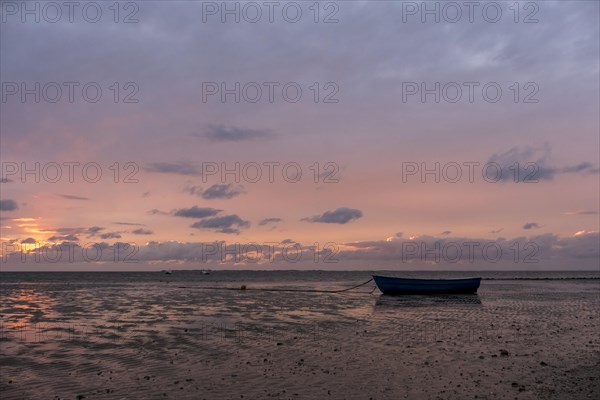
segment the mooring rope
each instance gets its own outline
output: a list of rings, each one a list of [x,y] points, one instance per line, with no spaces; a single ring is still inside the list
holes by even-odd
[[[218,287],[196,286],[192,287],[188,286],[180,286],[177,288],[191,289],[214,290],[221,290],[258,291],[290,292],[299,292],[322,293],[340,293],[349,291],[365,285],[374,280],[372,278],[367,281],[357,285],[348,288],[337,290],[328,290],[306,289],[291,289],[269,288],[249,288],[244,285],[235,288],[229,287]],[[375,288],[370,292],[359,292],[361,293],[372,294]]]

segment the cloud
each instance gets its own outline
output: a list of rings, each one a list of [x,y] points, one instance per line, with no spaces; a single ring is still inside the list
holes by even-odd
[[[412,270],[416,268],[437,269],[441,266],[462,270],[469,269],[486,270],[513,269],[522,270],[523,266],[529,269],[548,268],[558,270],[564,269],[564,265],[574,265],[596,271],[600,250],[598,246],[599,232],[581,232],[566,237],[548,233],[529,237],[501,238],[493,240],[471,237],[448,237],[422,236],[407,240],[402,239],[390,241],[383,240],[343,243],[327,249],[310,244],[302,245],[303,255],[307,260],[322,259],[329,255],[339,260],[338,267],[354,269],[364,269],[365,262],[382,268]],[[150,242],[140,247],[135,257],[145,268],[158,261],[177,263],[183,267],[197,268],[199,262],[227,267],[240,262],[254,266],[259,265],[254,261],[248,261],[248,252],[257,248],[257,243],[228,243],[224,241],[183,243],[175,241]],[[282,258],[282,249],[294,241],[286,239],[278,245],[258,244],[262,251],[261,266],[289,270],[291,261]],[[21,253],[16,249],[7,255],[8,262],[22,269]],[[127,254],[127,244],[118,242],[112,245],[104,242],[97,244],[103,249],[124,248],[122,254]],[[81,247],[73,243],[75,262],[83,261]],[[39,253],[60,249],[60,245],[48,245],[32,251]],[[115,251],[102,251],[102,261],[113,262]],[[515,260],[515,246],[525,251],[519,252],[519,259]],[[35,263],[35,257],[32,253],[26,262]],[[459,259],[455,259],[457,247],[461,250]],[[60,268],[66,264],[53,264]],[[224,253],[232,257],[223,257]],[[336,265],[327,264],[330,268]],[[91,268],[87,262],[86,268]]]
[[[61,194],[58,195],[66,199],[75,200],[80,200],[85,201],[90,200],[90,198],[73,195]]]
[[[93,226],[88,228],[84,227],[61,227],[52,229],[47,231],[58,234],[49,239],[64,240],[77,240],[79,239],[66,238],[66,236],[73,235],[84,235],[88,238],[94,237],[98,235],[105,228],[97,226]]]
[[[191,176],[197,176],[201,175],[201,172],[196,165],[188,162],[179,162],[175,163],[161,162],[154,162],[146,165],[144,169],[149,172],[158,173],[173,174]]]
[[[455,133],[456,142],[475,142],[475,146],[457,148],[452,157],[484,157],[510,149],[517,140],[538,137],[564,144],[566,125],[570,126],[578,139],[562,149],[560,165],[549,160],[548,167],[564,167],[588,160],[596,163],[590,143],[597,143],[597,132],[590,128],[597,119],[597,87],[598,67],[598,37],[589,35],[598,31],[598,2],[562,2],[560,7],[550,5],[541,9],[544,23],[536,24],[534,35],[529,24],[513,24],[504,3],[502,23],[484,24],[479,13],[477,23],[422,24],[418,14],[407,24],[396,25],[399,2],[343,2],[342,23],[333,30],[304,16],[299,24],[258,24],[252,29],[232,29],[215,15],[211,40],[197,41],[208,25],[196,23],[202,4],[190,2],[189,7],[173,7],[166,2],[144,2],[144,31],[123,39],[128,24],[106,24],[108,17],[91,29],[83,24],[68,24],[70,36],[64,37],[65,29],[49,29],[49,24],[11,24],[11,31],[20,40],[5,40],[4,52],[13,56],[3,72],[18,81],[50,81],[83,74],[85,67],[90,76],[126,76],[128,71],[139,71],[139,83],[150,82],[158,95],[146,102],[144,96],[148,88],[142,87],[142,108],[114,115],[110,102],[101,101],[91,109],[83,102],[40,105],[40,112],[32,113],[17,100],[9,103],[3,115],[4,153],[18,161],[59,160],[82,149],[80,140],[69,140],[74,132],[84,132],[84,128],[106,133],[101,152],[96,153],[110,182],[112,171],[105,169],[112,161],[139,156],[142,168],[150,162],[188,160],[196,162],[215,156],[217,161],[283,159],[312,155],[321,161],[328,155],[350,160],[357,184],[345,192],[361,191],[359,181],[380,171],[381,182],[393,182],[388,174],[401,160],[446,154],[439,123],[451,117],[472,122]],[[442,81],[487,81],[491,78],[502,83],[504,94],[501,104],[484,103],[478,86],[475,103],[443,107],[431,102],[400,104],[402,81]],[[285,104],[278,86],[275,105],[262,98],[257,104],[218,101],[201,103],[201,83],[209,79],[228,83],[292,79],[302,83],[304,94],[299,104]],[[196,125],[201,120],[229,126],[272,129],[278,140],[214,143],[222,152],[212,154],[194,145],[189,132],[204,133],[206,125]],[[536,118],[529,112],[516,113],[507,119],[501,111],[512,104],[512,93],[503,83],[512,84],[515,70],[540,82],[542,107],[534,105]],[[550,212],[569,195],[583,201],[569,206],[596,209],[587,196],[595,197],[583,186],[574,186],[571,194],[550,185],[540,185],[532,195],[549,199],[539,212]],[[325,111],[321,102],[315,106],[309,85],[333,71],[341,89],[341,104],[328,107],[326,116],[312,111]],[[122,190],[122,201],[139,200],[142,191],[151,190],[153,199],[164,195],[166,188],[182,175],[141,173],[164,180],[151,182],[147,188],[131,185],[131,194]],[[350,197],[298,215],[295,220],[342,206],[360,206],[365,218],[385,211],[373,203],[349,203]],[[20,191],[5,198],[18,199],[20,210],[1,214],[12,217],[27,208],[21,201],[32,199],[40,185],[20,185],[20,177],[14,174],[16,182],[1,187]],[[93,202],[68,202],[75,205],[97,204],[94,214],[104,216],[103,224],[114,220],[110,202],[101,202],[96,194],[74,191],[92,197]],[[178,195],[188,197],[189,203],[150,203],[141,213],[154,206],[166,211],[191,205],[210,206],[200,199],[173,192],[173,202]],[[324,32],[337,42],[336,52],[314,51]],[[482,154],[476,153],[487,145],[480,140],[482,127],[502,145]],[[404,196],[405,186],[390,185],[382,204]],[[345,158],[343,146],[363,147],[361,160]],[[154,72],[176,64],[178,72],[165,79],[155,79]],[[377,145],[365,145],[364,130],[377,131]],[[59,116],[66,110],[77,116],[67,130]],[[405,146],[397,146],[399,121],[408,135]],[[376,119],[364,121],[365,103],[378,112]],[[438,215],[457,215],[460,202],[440,211]],[[505,198],[491,196],[487,209],[501,207]],[[471,226],[480,213],[474,208],[462,221]],[[493,216],[481,235],[501,223],[502,216]],[[531,218],[521,206],[513,211],[522,221]],[[52,204],[35,206],[46,220]],[[191,229],[173,233],[172,239],[184,240]],[[399,33],[421,40],[388,40]],[[432,149],[423,155],[414,152],[428,143]],[[374,233],[358,230],[347,234],[365,237]],[[36,64],[41,52],[56,55]],[[284,210],[280,215],[288,222],[294,211]],[[292,200],[290,194],[280,193],[276,201]],[[205,62],[206,54],[219,54],[219,59]],[[256,224],[260,219],[233,209],[244,216]],[[108,224],[107,230],[135,230]],[[320,101],[328,93],[320,82]],[[102,61],[119,58],[120,62],[108,65]],[[19,50],[23,42],[30,44],[29,51]],[[93,51],[85,51],[89,43],[97,43]],[[580,177],[575,172],[555,177]],[[197,221],[183,219],[184,228]],[[414,223],[407,220],[406,235]],[[383,236],[390,227],[379,227]],[[344,228],[363,226],[363,221]],[[56,189],[51,193],[58,193],[72,189]],[[529,92],[521,87],[521,98]],[[360,48],[363,56],[357,57],[356,48]],[[248,68],[236,68],[242,61]],[[343,180],[342,186],[354,184]],[[97,190],[100,185],[86,185]]]
[[[491,179],[496,179],[496,173],[501,174],[499,180],[503,181],[524,182],[530,182],[542,180],[552,180],[557,173],[557,169],[552,167],[548,166],[548,161],[551,151],[551,147],[547,144],[543,146],[536,148],[530,146],[518,147],[514,147],[503,153],[492,155],[487,162],[499,165],[500,171],[496,172],[490,167],[486,174]]]
[[[93,236],[94,235],[105,229],[105,228],[97,226],[94,226],[87,229],[87,233]]]
[[[496,172],[491,166],[486,173],[489,179],[498,179],[505,182],[509,181],[518,182],[532,182],[544,180],[552,180],[557,174],[566,173],[598,173],[598,168],[594,168],[593,164],[589,162],[582,162],[576,165],[559,168],[548,165],[551,152],[551,147],[548,143],[543,146],[535,148],[530,146],[518,147],[514,147],[504,153],[491,155],[487,163],[494,163],[498,164],[500,171]],[[501,171],[501,176],[497,177],[495,175]]]
[[[489,233],[494,234],[500,233],[503,229],[504,228],[500,228],[495,230],[489,231]]]
[[[588,162],[583,162],[579,164],[574,166],[566,167],[561,170],[561,172],[568,173],[597,173],[598,169],[593,167],[595,166],[592,163]]]
[[[579,210],[575,211],[570,211],[565,213],[565,215],[596,215],[600,214],[598,211],[582,210]]]
[[[245,193],[243,186],[235,186],[232,184],[214,184],[207,189],[203,191],[201,187],[197,186],[193,186],[183,189],[188,192],[199,196],[207,200],[220,199],[230,199],[239,195]]]
[[[170,213],[166,212],[156,209],[152,209],[147,212],[148,215],[170,215],[168,214]]]
[[[445,231],[440,234],[441,236],[450,235],[452,232],[448,230],[446,231]]]
[[[500,266],[511,268],[522,266],[534,267],[539,266],[544,268],[551,264],[555,268],[563,268],[571,262],[586,260],[588,267],[594,264],[600,256],[600,249],[597,245],[599,237],[598,232],[586,232],[569,237],[561,237],[551,233],[529,237],[501,238],[493,241],[472,237],[447,237],[423,236],[405,240],[386,241],[382,240],[344,243],[337,257],[341,260],[348,262],[352,260],[369,260],[369,262],[391,262],[393,266],[399,261],[405,264],[407,269],[412,265],[423,265],[445,263],[451,265],[476,266],[479,270],[483,265],[492,270]],[[514,246],[523,249],[518,260],[514,259]],[[451,261],[458,253],[461,257],[456,261]],[[455,251],[459,248],[460,252]]]
[[[176,210],[173,215],[181,217],[192,218],[203,218],[213,216],[217,214],[223,210],[221,210],[208,207],[202,207],[194,206],[190,208],[185,208]]]
[[[99,226],[93,226],[90,228],[88,228],[88,232],[91,234],[95,234],[99,232],[104,229],[105,228],[103,228]]]
[[[79,241],[79,238],[76,236],[71,234],[71,235],[58,236],[53,236],[48,238],[48,241],[52,242],[65,241]]]
[[[19,243],[24,244],[35,244],[36,242],[37,241],[33,238],[29,237],[29,238],[24,239]]]
[[[361,218],[364,214],[360,211],[361,210],[343,207],[337,209],[333,211],[327,211],[321,215],[318,215],[301,219],[304,221],[315,223],[328,223],[345,224],[354,220]]]
[[[264,226],[270,224],[275,224],[280,222],[283,221],[281,218],[277,218],[276,217],[272,218],[266,218],[261,220],[258,224],[260,226]]]
[[[257,130],[232,127],[228,128],[223,125],[210,125],[203,136],[215,142],[236,142],[254,140],[262,140],[271,138],[272,134],[266,130]]]
[[[5,199],[7,200],[0,200],[0,211],[13,211],[19,208],[15,201],[10,199]]]
[[[140,229],[133,230],[131,233],[137,235],[152,235],[154,232],[152,230],[140,228]]]
[[[117,239],[121,238],[121,236],[119,232],[108,232],[104,234],[99,235],[101,239]]]
[[[239,234],[240,232],[239,228],[247,228],[251,225],[248,221],[242,220],[238,215],[232,214],[234,215],[229,215],[218,217],[202,220],[197,222],[192,225],[193,228],[202,229],[214,230],[218,232],[229,234]]]
[[[138,223],[120,222],[113,222],[113,224],[129,226],[144,226],[146,225]]]
[[[532,229],[537,229],[541,226],[534,222],[530,222],[523,225],[523,229],[527,230]]]

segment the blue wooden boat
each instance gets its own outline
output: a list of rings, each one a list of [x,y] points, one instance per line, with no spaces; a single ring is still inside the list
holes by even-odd
[[[395,295],[412,294],[469,294],[476,293],[480,285],[481,278],[449,279],[416,279],[388,277],[373,275],[373,278],[380,291],[385,294]]]

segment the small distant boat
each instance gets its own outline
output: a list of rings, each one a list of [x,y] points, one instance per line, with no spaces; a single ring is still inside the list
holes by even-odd
[[[169,275],[173,274],[172,273],[172,271],[170,270],[163,270],[164,274]]]
[[[201,270],[201,273],[204,275],[210,275],[211,271],[212,270]]]
[[[480,285],[481,278],[447,279],[416,279],[388,277],[373,275],[373,278],[380,291],[384,294],[396,295],[413,294],[469,294],[476,293]]]

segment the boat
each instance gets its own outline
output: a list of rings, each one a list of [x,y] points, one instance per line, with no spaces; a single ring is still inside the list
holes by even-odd
[[[388,277],[373,275],[373,278],[380,291],[384,294],[393,295],[416,294],[469,294],[476,293],[480,285],[481,278],[445,279],[416,279],[406,278]]]

